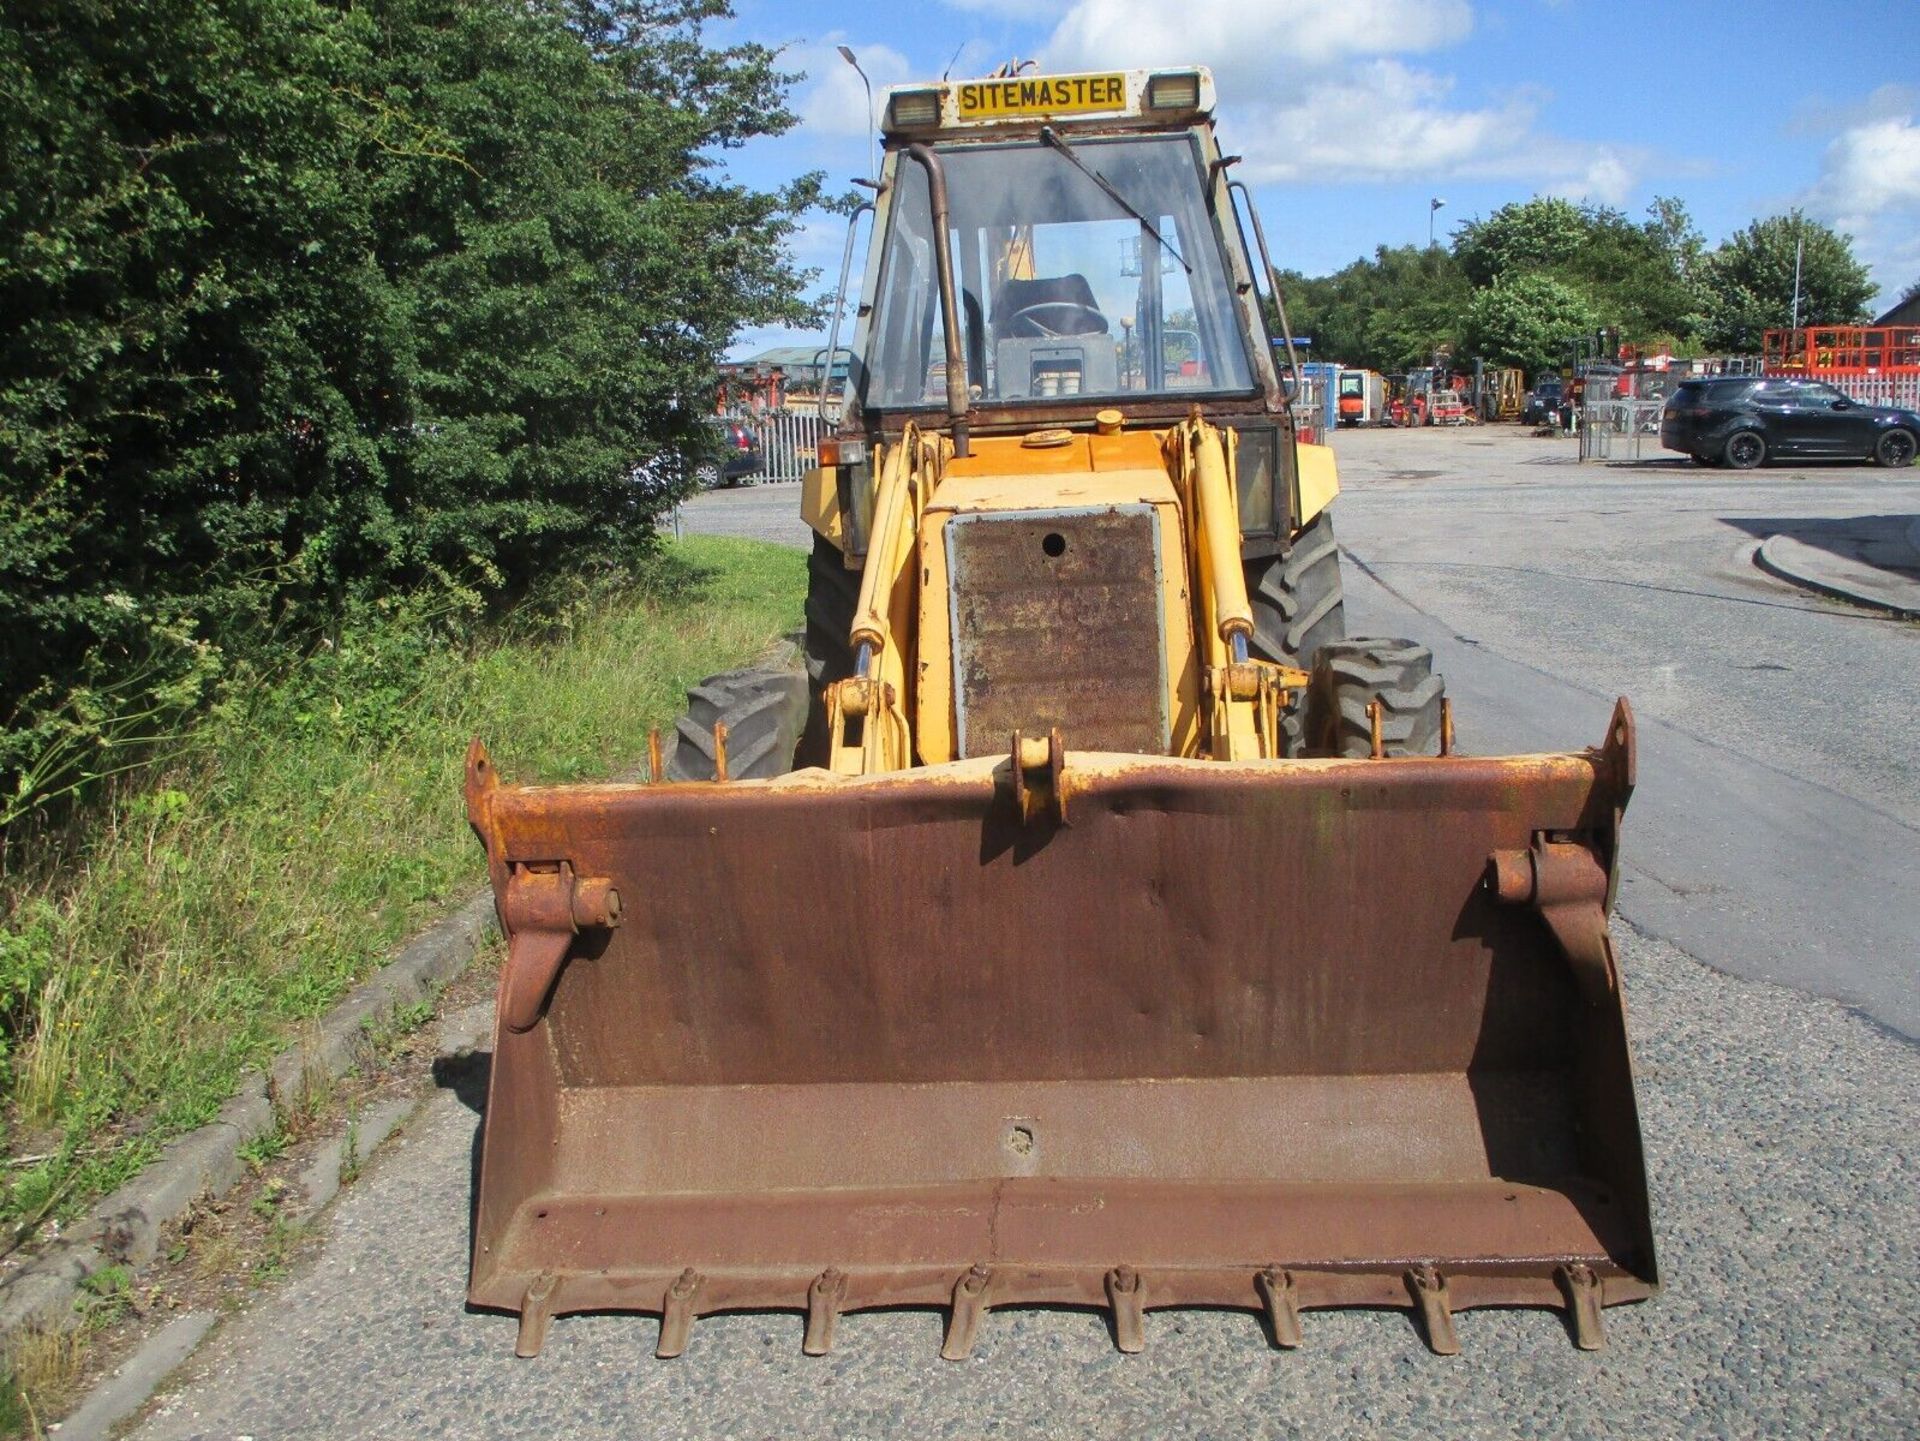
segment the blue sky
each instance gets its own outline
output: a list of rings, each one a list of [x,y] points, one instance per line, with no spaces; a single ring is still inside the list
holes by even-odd
[[[782,47],[788,67],[808,73],[793,94],[801,126],[728,155],[725,164],[743,180],[768,185],[817,167],[838,191],[867,170],[869,128],[860,80],[834,50],[847,43],[875,84],[984,74],[1013,56],[1055,71],[1203,63],[1215,71],[1222,145],[1245,156],[1239,175],[1253,184],[1278,264],[1321,275],[1386,244],[1424,243],[1433,197],[1442,238],[1454,224],[1541,192],[1606,203],[1640,217],[1656,194],[1681,197],[1711,244],[1756,218],[1797,206],[1852,233],[1887,302],[1920,277],[1920,0],[1255,0],[967,0],[892,4],[737,0],[736,20],[713,31]],[[792,247],[825,290],[836,277],[844,223],[816,215]],[[759,330],[738,338],[736,356],[803,337]]]

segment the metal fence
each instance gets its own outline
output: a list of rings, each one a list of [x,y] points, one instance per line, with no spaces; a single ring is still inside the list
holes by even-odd
[[[1579,413],[1579,460],[1638,461],[1645,455],[1660,454],[1658,435],[1664,400],[1658,396],[1643,398],[1607,398],[1585,401]]]
[[[810,401],[800,408],[758,412],[740,411],[729,413],[727,418],[746,427],[756,437],[763,460],[764,471],[752,477],[755,481],[780,482],[798,482],[816,465],[819,441],[836,425],[837,402],[829,405],[829,419],[823,421],[816,403]]]
[[[1894,374],[1855,375],[1814,371],[1805,378],[1827,382],[1833,385],[1861,404],[1920,409],[1920,373],[1903,372]]]
[[[1321,374],[1303,374],[1299,391],[1293,398],[1291,410],[1296,429],[1311,431],[1318,442],[1326,444],[1327,434],[1333,427],[1333,422],[1329,415],[1331,399],[1326,378]]]

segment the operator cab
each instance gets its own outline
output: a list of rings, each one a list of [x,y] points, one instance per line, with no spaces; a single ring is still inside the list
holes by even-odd
[[[927,144],[944,174],[960,336],[970,408],[1140,398],[1258,397],[1272,375],[1265,330],[1251,293],[1251,271],[1222,179],[1208,119],[1212,86],[1204,71],[994,80],[895,90],[888,99],[888,157],[876,222],[883,232],[877,269],[868,279],[857,393],[867,414],[937,407],[946,392],[946,370],[928,169],[903,152],[916,141]]]

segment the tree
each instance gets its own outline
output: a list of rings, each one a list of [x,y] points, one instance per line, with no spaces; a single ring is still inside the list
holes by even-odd
[[[1551,197],[1535,197],[1530,200],[1501,207],[1485,220],[1476,219],[1463,224],[1455,233],[1453,249],[1465,274],[1477,290],[1489,287],[1504,279],[1523,273],[1578,268],[1576,258],[1588,239],[1589,214],[1569,201]]]
[[[1498,364],[1516,366],[1533,376],[1558,364],[1578,336],[1591,335],[1599,322],[1599,313],[1590,301],[1576,289],[1548,275],[1530,271],[1510,277],[1476,293],[1467,310],[1463,327],[1465,342],[1473,353]]]
[[[1357,260],[1332,276],[1312,279],[1284,273],[1279,277],[1294,331],[1314,337],[1316,353],[1351,364],[1389,371],[1430,363],[1435,350],[1457,341],[1459,321],[1471,290],[1451,252],[1440,248],[1380,246],[1372,259]]]
[[[1869,318],[1867,306],[1876,289],[1865,266],[1854,257],[1851,238],[1797,211],[1756,221],[1727,240],[1706,257],[1701,270],[1708,306],[1704,335],[1710,347],[1735,352],[1759,352],[1765,330],[1788,328],[1792,318],[1797,248],[1801,247],[1799,322],[1808,326],[1854,324]]]
[[[1641,345],[1658,337],[1688,337],[1700,328],[1702,304],[1696,275],[1703,242],[1680,200],[1657,198],[1642,224],[1609,207],[1575,205],[1559,198],[1537,197],[1503,207],[1484,221],[1471,221],[1457,232],[1455,246],[1463,270],[1479,290],[1524,275],[1549,275],[1588,298],[1605,321],[1629,341]]]
[[[673,470],[656,463],[699,439],[718,358],[738,327],[807,316],[782,244],[818,187],[812,177],[768,195],[726,181],[712,152],[789,127],[785,76],[763,46],[708,44],[702,24],[727,13],[723,0],[158,0],[133,6],[16,0],[0,21],[0,295],[10,326],[0,357],[0,780],[27,775],[39,756],[177,711],[230,676],[236,660],[298,650],[353,606],[426,586],[489,605],[585,564],[613,565],[646,549]]]

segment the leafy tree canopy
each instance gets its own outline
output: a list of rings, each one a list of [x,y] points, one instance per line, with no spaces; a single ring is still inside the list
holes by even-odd
[[[1597,206],[1577,206],[1560,198],[1540,197],[1503,207],[1484,220],[1471,221],[1456,233],[1454,245],[1464,271],[1479,289],[1526,274],[1545,274],[1585,295],[1627,341],[1639,344],[1657,335],[1689,334],[1700,326],[1701,299],[1696,277],[1702,242],[1682,202],[1667,197],[1656,200],[1645,222],[1635,223],[1619,210]]]
[[[1709,303],[1704,338],[1710,347],[1735,351],[1759,351],[1765,330],[1787,328],[1792,318],[1797,251],[1800,258],[1800,321],[1802,325],[1850,325],[1870,318],[1867,306],[1876,290],[1867,268],[1854,257],[1851,238],[1797,211],[1756,221],[1718,246],[1703,262],[1703,280]]]
[[[1549,368],[1567,354],[1571,339],[1592,333],[1599,321],[1599,311],[1580,290],[1548,274],[1530,270],[1505,278],[1475,293],[1467,309],[1463,327],[1465,343],[1472,352],[1494,363],[1518,367],[1533,375]]]
[[[1438,247],[1381,247],[1371,260],[1359,260],[1330,277],[1311,279],[1284,272],[1279,278],[1295,331],[1313,336],[1315,354],[1385,371],[1396,371],[1431,363],[1435,351],[1457,341],[1458,322],[1472,288],[1451,252]]]
[[[740,326],[806,318],[782,244],[817,191],[813,177],[771,195],[732,184],[713,165],[714,152],[790,127],[785,76],[762,46],[710,44],[703,24],[728,13],[721,0],[14,0],[0,25],[0,296],[10,323],[0,354],[0,782],[32,789],[90,747],[149,732],[250,662],[305,643],[349,608],[427,586],[470,608],[645,547],[678,470],[660,459],[698,442],[718,356]]]

